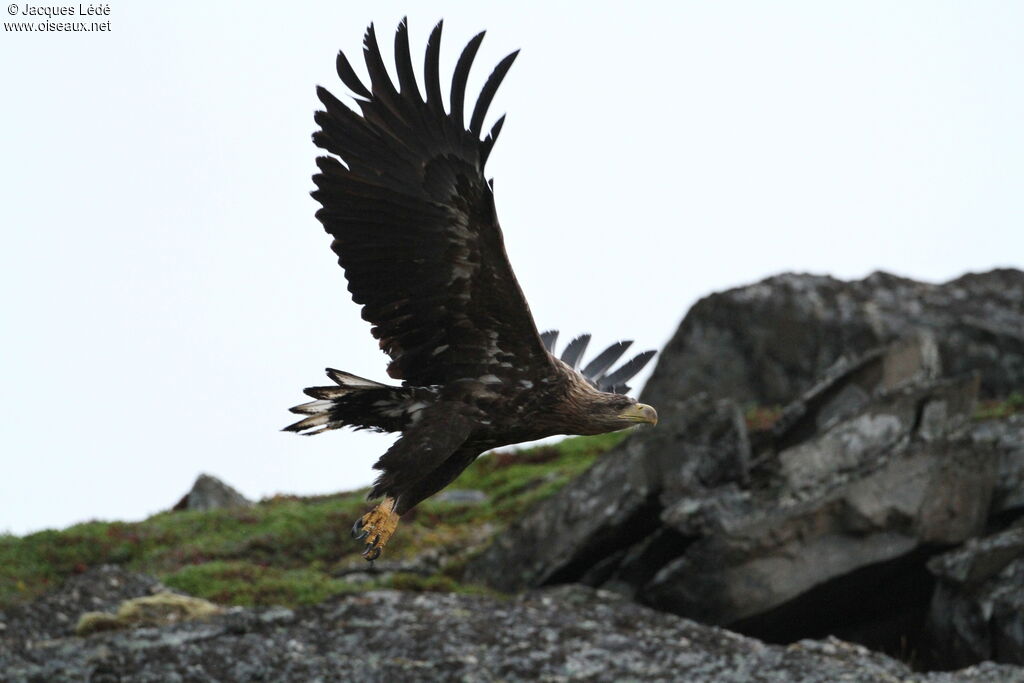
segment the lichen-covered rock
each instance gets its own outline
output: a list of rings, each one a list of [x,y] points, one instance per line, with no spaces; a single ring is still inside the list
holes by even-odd
[[[856,355],[923,329],[935,334],[941,366],[949,377],[974,372],[980,374],[982,395],[1002,397],[1024,385],[1024,271],[1006,269],[967,275],[937,286],[879,272],[859,281],[844,282],[831,277],[786,273],[755,284],[709,295],[693,306],[659,358],[658,365],[642,394],[643,401],[659,407],[662,402],[703,392],[715,397],[768,405],[789,403],[814,383],[839,357]]]
[[[191,622],[30,642],[19,648],[0,650],[0,668],[6,681],[251,681],[255,680],[388,681],[472,680],[477,681],[608,681],[612,680],[689,681],[903,681],[1024,681],[1024,669],[989,664],[950,674],[913,674],[902,662],[834,638],[776,646],[643,607],[613,594],[578,586],[531,592],[511,600],[466,595],[383,591],[340,597],[301,610],[236,608],[202,622]]]
[[[206,600],[185,595],[163,591],[154,595],[135,598],[122,602],[115,613],[105,612],[87,612],[81,615],[75,628],[76,635],[83,636],[102,631],[141,626],[156,626],[175,622],[207,619],[221,612],[222,608]]]

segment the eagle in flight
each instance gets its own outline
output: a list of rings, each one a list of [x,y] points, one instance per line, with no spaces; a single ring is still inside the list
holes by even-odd
[[[493,183],[485,179],[484,168],[503,123],[501,116],[482,140],[481,129],[491,100],[519,51],[510,54],[499,63],[485,83],[467,124],[463,114],[467,76],[484,34],[477,34],[460,54],[451,83],[448,112],[443,104],[439,72],[440,22],[434,27],[426,46],[424,98],[414,77],[406,20],[401,21],[395,35],[396,86],[387,73],[371,23],[362,45],[371,86],[366,88],[343,53],[337,55],[337,72],[359,106],[358,114],[321,86],[316,90],[324,109],[315,113],[314,143],[331,155],[318,157],[313,196],[322,206],[315,215],[333,238],[331,246],[344,270],[350,292],[390,361],[387,371],[401,386],[382,384],[333,369],[326,370],[334,385],[304,389],[313,400],[290,409],[304,418],[284,429],[309,435],[346,426],[403,434],[373,467],[381,471],[369,495],[384,500],[354,523],[353,536],[366,542],[364,557],[376,560],[394,532],[400,516],[453,481],[478,456],[489,449],[560,434],[592,435],[657,421],[657,411],[625,395],[628,381],[654,356],[654,351],[643,352],[609,373],[632,342],[615,343],[580,369],[589,334],[575,338],[558,358],[554,353],[557,331],[540,334],[507,258],[493,200]]]

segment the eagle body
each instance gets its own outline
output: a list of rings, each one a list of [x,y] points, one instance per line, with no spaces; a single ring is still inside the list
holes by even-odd
[[[385,500],[356,523],[353,534],[367,540],[365,557],[377,558],[403,514],[456,478],[479,454],[490,449],[559,434],[596,434],[657,421],[656,411],[625,395],[628,382],[654,355],[645,351],[609,373],[631,342],[615,343],[581,368],[580,363],[590,338],[587,334],[572,340],[558,358],[554,353],[557,331],[539,334],[507,257],[495,210],[492,182],[485,179],[484,167],[505,119],[501,116],[482,140],[480,135],[490,102],[517,54],[502,59],[486,82],[467,122],[464,117],[466,80],[484,33],[471,39],[456,63],[446,111],[440,88],[439,51],[442,23],[436,25],[428,40],[424,65],[425,98],[413,74],[407,27],[404,19],[395,33],[397,86],[386,71],[372,24],[365,34],[363,51],[371,86],[364,85],[343,53],[337,57],[337,74],[354,95],[358,114],[321,87],[316,91],[325,108],[314,116],[320,127],[312,139],[330,155],[318,158],[313,197],[322,204],[316,215],[333,239],[331,246],[348,279],[348,289],[382,350],[389,356],[388,375],[403,384],[389,385],[328,368],[333,385],[307,388],[304,392],[314,399],[291,410],[306,417],[284,429],[310,435],[344,426],[403,434],[373,467],[381,471],[369,496]]]

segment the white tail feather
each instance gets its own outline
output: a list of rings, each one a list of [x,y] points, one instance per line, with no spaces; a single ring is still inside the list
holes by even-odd
[[[354,390],[349,388],[339,386],[337,387],[316,387],[317,395],[325,399],[332,399],[339,398],[351,393]]]
[[[326,373],[331,379],[341,387],[354,389],[359,388],[367,389],[368,388],[378,388],[388,386],[383,384],[353,375],[349,373],[330,368],[326,368]]]
[[[313,415],[328,412],[333,404],[332,400],[317,400],[298,405],[290,409],[291,412],[299,414]]]
[[[326,412],[322,412],[302,420],[289,427],[292,431],[301,431],[315,427],[319,427],[325,425],[329,422],[330,418],[329,414]]]

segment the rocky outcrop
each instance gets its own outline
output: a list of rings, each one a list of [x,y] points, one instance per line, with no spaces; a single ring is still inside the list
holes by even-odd
[[[706,392],[713,398],[730,398],[740,403],[787,404],[808,388],[841,357],[860,354],[920,330],[931,330],[938,342],[938,354],[948,376],[978,373],[983,396],[1004,396],[1024,386],[1024,271],[1007,269],[969,275],[938,285],[918,282],[879,272],[862,280],[846,282],[825,276],[783,274],[752,285],[710,295],[694,305],[659,358],[657,369],[643,390],[642,400],[656,406],[678,398]]]
[[[972,422],[979,382],[976,375],[949,378],[942,365],[939,340],[928,330],[924,330],[855,357],[842,357],[782,412],[771,431],[749,432],[735,402],[703,394],[658,405],[665,418],[656,430],[638,433],[604,456],[580,478],[518,520],[467,568],[469,576],[505,590],[573,581],[615,591],[657,608],[778,642],[835,634],[880,648],[919,651],[928,646],[921,638],[935,581],[924,565],[930,556],[983,533],[997,506],[1012,512],[1019,499],[1020,457],[1016,417],[993,424]]]
[[[172,509],[176,510],[207,510],[227,508],[249,507],[254,504],[232,487],[212,475],[200,474],[196,480],[192,488]]]
[[[529,680],[564,681],[648,680],[729,681],[879,681],[884,680],[1024,682],[1022,670],[988,663],[953,673],[913,674],[906,665],[887,656],[833,638],[776,646],[641,606],[612,593],[576,586],[530,592],[511,600],[469,595],[380,591],[335,598],[318,605],[294,610],[279,608],[249,609],[233,608],[203,620],[95,634],[82,639],[61,631],[43,639],[6,640],[0,651],[0,667],[5,681],[204,681],[303,680],[344,681]],[[19,617],[0,611],[4,631],[25,631]],[[125,586],[147,585],[150,579],[137,580],[121,575]],[[42,603],[28,606],[38,622]],[[67,599],[50,596],[48,604],[67,603]],[[121,598],[132,599],[134,591],[126,590]]]

